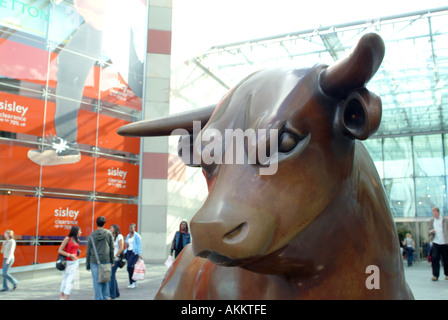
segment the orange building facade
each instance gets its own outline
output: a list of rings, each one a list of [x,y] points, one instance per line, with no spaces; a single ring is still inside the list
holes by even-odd
[[[148,114],[147,103],[157,91],[148,79],[147,69],[152,63],[150,56],[166,56],[168,63],[161,67],[169,74],[169,58],[171,43],[170,28],[159,29],[156,18],[151,25],[148,18],[151,12],[164,11],[171,19],[171,1],[132,0],[128,1],[55,1],[5,0],[0,2],[0,164],[0,240],[4,240],[3,234],[6,229],[13,229],[17,243],[14,268],[55,262],[57,255],[57,248],[73,226],[81,226],[81,258],[85,256],[85,240],[95,228],[97,216],[106,216],[107,226],[118,224],[125,237],[130,223],[137,223],[137,232],[142,232],[142,207],[141,203],[143,144],[141,138],[128,138],[117,135],[116,130],[125,124],[142,119]]]

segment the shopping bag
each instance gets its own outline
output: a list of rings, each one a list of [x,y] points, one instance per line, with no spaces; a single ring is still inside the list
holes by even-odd
[[[145,277],[146,268],[143,260],[141,259],[139,259],[136,263],[134,267],[134,271],[132,276],[132,280],[136,281],[143,280]]]
[[[169,255],[164,264],[165,264],[166,267],[170,268],[174,261],[173,257],[170,255]]]

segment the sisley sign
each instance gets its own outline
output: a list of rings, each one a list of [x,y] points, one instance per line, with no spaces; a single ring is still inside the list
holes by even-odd
[[[67,206],[68,207],[60,207],[54,210],[54,216],[59,218],[55,220],[55,228],[69,229],[73,226],[78,224],[77,218],[78,218],[80,211],[81,210],[74,210]],[[61,218],[66,218],[64,219],[59,219]]]
[[[126,177],[128,173],[129,172],[119,169],[121,168],[116,168],[112,167],[107,170],[107,175],[109,176],[108,181],[108,185],[119,189],[125,189],[126,187]]]

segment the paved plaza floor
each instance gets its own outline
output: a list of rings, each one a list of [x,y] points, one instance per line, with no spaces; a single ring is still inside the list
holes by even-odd
[[[20,282],[16,290],[10,290],[6,292],[0,292],[0,300],[59,300],[59,289],[63,274],[55,269],[38,271],[37,272],[12,273]],[[444,276],[440,277],[439,281],[431,281],[431,265],[425,261],[420,261],[415,263],[412,267],[404,267],[406,279],[414,295],[416,300],[448,300],[448,280],[444,280]],[[146,263],[147,271],[145,279],[139,282],[138,288],[128,289],[128,275],[125,268],[117,270],[117,278],[121,297],[115,300],[152,300],[157,292],[163,279],[167,269],[162,263],[156,264]],[[81,265],[78,274],[72,295],[70,296],[70,300],[94,300],[93,287],[91,273],[85,269],[85,265]]]
[[[445,277],[443,273],[443,267],[440,268],[440,276],[438,281],[432,281],[432,271],[431,264],[426,261],[420,261],[415,263],[412,267],[406,267],[406,262],[404,267],[406,279],[413,293],[416,300],[448,300],[448,280],[445,280]]]

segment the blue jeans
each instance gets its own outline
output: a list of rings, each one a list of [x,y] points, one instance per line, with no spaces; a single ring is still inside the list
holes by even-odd
[[[106,300],[109,298],[110,294],[110,282],[104,283],[98,283],[98,264],[90,262],[90,267],[93,280],[93,284],[95,295],[95,300]]]
[[[112,267],[111,279],[110,286],[110,296],[113,300],[114,299],[120,296],[120,294],[116,278],[116,272],[118,268],[118,261],[115,261]]]
[[[412,264],[414,260],[413,251],[415,250],[411,247],[407,247],[406,250],[406,254],[407,258],[408,266],[412,266]]]
[[[14,257],[12,260],[11,258],[10,264],[6,264],[6,260],[8,259],[3,259],[2,273],[3,275],[3,290],[8,290],[7,281],[10,281],[14,287],[15,286],[19,283],[18,282],[14,277],[9,274],[9,268],[13,265],[14,261]]]
[[[139,256],[138,255],[133,253],[133,251],[128,250],[126,253],[127,264],[127,268],[129,279],[129,283],[132,284],[135,282],[132,278],[134,270],[135,265],[139,258]]]

